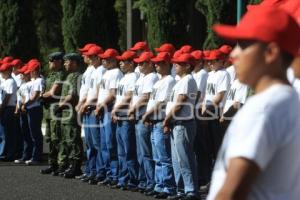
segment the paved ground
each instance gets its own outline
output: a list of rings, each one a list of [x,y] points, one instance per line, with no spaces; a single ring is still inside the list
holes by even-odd
[[[154,198],[147,197],[139,193],[117,190],[102,186],[92,186],[73,179],[69,180],[59,177],[54,177],[50,175],[43,175],[39,174],[39,170],[46,166],[32,166],[16,165],[8,163],[0,162],[0,200],[78,200],[92,200],[96,199],[107,200],[121,200],[119,199],[130,200],[134,199],[141,200],[148,200]]]

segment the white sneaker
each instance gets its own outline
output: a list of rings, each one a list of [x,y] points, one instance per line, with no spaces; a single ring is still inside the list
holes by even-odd
[[[13,163],[18,164],[24,164],[25,162],[25,161],[21,159],[18,159],[13,161],[15,162]]]
[[[38,161],[28,160],[24,162],[26,163],[24,164],[29,165],[36,165],[40,163]]]

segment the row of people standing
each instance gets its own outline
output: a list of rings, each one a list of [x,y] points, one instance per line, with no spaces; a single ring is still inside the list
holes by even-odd
[[[197,167],[202,168],[202,162],[196,164],[194,143],[197,136],[202,144],[207,139],[212,142],[212,138],[203,138],[196,132],[195,111],[201,109],[197,103],[202,101],[214,103],[214,94],[222,93],[220,103],[225,98],[225,92],[230,88],[230,75],[222,68],[226,58],[222,51],[227,51],[228,56],[230,48],[226,46],[209,52],[195,51],[188,45],[176,52],[172,44],[164,44],[155,50],[159,53],[155,56],[148,50],[146,42],[139,42],[134,47],[120,55],[113,49],[107,49],[104,53],[101,47],[90,43],[80,50],[85,61],[89,66],[82,76],[79,94],[79,103],[74,108],[84,128],[87,161],[84,170],[84,174],[78,178],[91,184],[100,184],[109,185],[115,188],[144,191],[146,195],[152,195],[158,198],[185,196],[187,198],[195,198],[198,191],[198,174]],[[67,168],[65,162],[52,164],[51,167],[41,172],[46,173],[53,172],[63,175]],[[209,72],[210,65],[215,67],[218,63],[217,68],[212,70],[213,74],[222,69],[222,73],[211,80],[212,84],[206,84],[210,77]],[[244,102],[233,99],[235,92],[233,91],[230,96],[232,102]],[[81,173],[79,169],[73,173],[73,177]],[[208,179],[203,178],[201,184],[208,183]],[[209,100],[209,95],[205,95],[206,91],[212,94]],[[172,69],[175,69],[176,76],[172,75]],[[219,120],[220,113],[213,117]],[[211,156],[215,152],[204,152]],[[218,141],[222,139],[219,132]],[[216,150],[204,148],[209,151]],[[213,168],[208,164],[207,168]],[[200,112],[201,116],[205,112]],[[209,174],[204,174],[209,178]]]

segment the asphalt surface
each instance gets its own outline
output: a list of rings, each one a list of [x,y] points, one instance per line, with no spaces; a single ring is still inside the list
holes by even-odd
[[[42,175],[39,173],[40,169],[46,167],[46,164],[38,166],[33,166],[17,165],[10,163],[0,162],[0,199],[3,200],[64,200],[92,200],[96,199],[105,200],[121,200],[119,199],[130,200],[134,199],[143,200],[155,199],[137,192],[123,191],[109,188],[105,186],[90,185],[74,179],[66,179],[59,177],[55,177],[51,175]]]

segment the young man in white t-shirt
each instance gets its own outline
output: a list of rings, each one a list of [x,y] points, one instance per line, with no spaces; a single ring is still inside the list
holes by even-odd
[[[90,78],[89,85],[87,85],[87,94],[85,102],[80,109],[80,113],[82,113],[84,118],[84,126],[85,141],[87,149],[87,157],[85,173],[85,177],[81,177],[81,182],[89,182],[89,184],[96,184],[106,178],[106,171],[102,156],[101,147],[101,143],[100,136],[101,138],[101,133],[99,125],[99,121],[96,117],[94,111],[96,108],[96,104],[98,95],[99,85],[101,81],[106,70],[102,65],[101,58],[97,55],[103,53],[102,47],[97,46],[93,46],[87,51],[82,53],[88,60],[91,66],[93,66],[95,70],[92,73]]]
[[[17,120],[15,115],[14,114],[16,103],[17,98],[16,96],[17,86],[14,80],[11,76],[12,70],[12,65],[8,63],[5,63],[1,65],[0,70],[3,80],[1,83],[2,92],[3,96],[2,98],[1,113],[1,123],[3,127],[4,134],[3,141],[2,141],[4,145],[4,151],[2,155],[7,161],[12,161],[17,158],[15,157],[17,152],[17,139],[18,133],[16,132]]]
[[[205,96],[202,106],[201,116],[198,115],[202,121],[201,126],[202,126],[201,130],[202,140],[201,146],[203,146],[205,150],[201,156],[206,158],[204,162],[203,159],[201,165],[207,174],[201,173],[203,175],[205,182],[201,183],[206,185],[210,179],[214,161],[216,160],[217,153],[221,144],[223,137],[222,131],[220,126],[219,119],[221,114],[221,110],[224,105],[226,91],[230,88],[230,79],[229,75],[223,65],[223,57],[222,53],[218,50],[211,50],[208,57],[206,59],[211,69],[207,81]]]
[[[129,120],[127,115],[130,102],[132,98],[135,87],[135,84],[138,78],[138,74],[134,72],[135,66],[133,60],[136,56],[135,52],[131,51],[126,51],[121,55],[116,58],[120,61],[120,68],[124,75],[122,79],[118,82],[117,87],[116,101],[113,108],[112,113],[112,117],[113,121],[117,123],[116,134],[118,149],[119,175],[118,173],[118,184],[113,187],[118,188],[132,190],[137,190],[138,182],[138,167],[137,162],[135,132],[135,121]]]
[[[184,199],[197,199],[198,185],[198,180],[196,166],[196,162],[194,150],[194,141],[196,134],[196,125],[194,117],[194,113],[197,95],[197,85],[191,73],[193,69],[194,58],[190,54],[184,53],[177,58],[173,58],[172,61],[175,65],[176,73],[181,78],[172,89],[172,94],[167,104],[166,111],[166,116],[163,122],[164,132],[167,134],[171,134],[171,142],[172,160],[177,192],[178,197],[184,196]]]
[[[41,160],[42,159],[43,145],[43,138],[41,128],[42,121],[43,115],[43,110],[40,97],[44,91],[44,84],[43,80],[40,76],[40,64],[38,61],[32,60],[32,62],[28,62],[28,70],[24,73],[30,73],[31,78],[30,85],[29,99],[28,100],[25,104],[26,110],[27,110],[29,126],[31,136],[33,140],[32,152],[32,156],[30,160],[25,161],[25,164],[30,165],[34,164],[38,164]]]
[[[231,55],[233,57],[238,79],[243,83],[248,85],[255,90],[255,95],[249,98],[246,103],[233,119],[227,131],[214,169],[208,200],[234,199],[265,200],[271,199],[286,200],[294,200],[299,199],[300,159],[295,152],[300,152],[300,137],[299,133],[300,127],[300,112],[299,99],[296,92],[287,81],[286,74],[287,69],[300,47],[300,29],[295,19],[282,10],[273,7],[269,8],[262,8],[258,7],[246,13],[237,27],[233,26],[215,25],[214,29],[218,34],[226,39],[237,41],[238,43]],[[261,27],[269,27],[262,31]]]
[[[155,177],[156,183],[154,189],[152,193],[155,198],[166,198],[175,194],[175,182],[172,164],[171,147],[169,134],[165,135],[163,129],[163,125],[162,123],[165,117],[165,107],[169,97],[171,95],[172,89],[176,82],[174,78],[170,75],[171,69],[171,55],[166,52],[160,52],[156,57],[150,60],[155,64],[156,71],[162,76],[159,80],[155,83],[148,102],[146,113],[143,115],[142,120],[146,126],[150,126],[151,130],[152,152],[155,163]]]
[[[103,134],[101,134],[101,148],[102,156],[104,163],[106,167],[106,179],[97,184],[112,185],[110,186],[117,185],[118,181],[118,165],[116,133],[116,124],[112,120],[111,116],[111,112],[115,102],[116,96],[117,87],[117,83],[123,78],[123,74],[119,68],[117,58],[118,54],[117,50],[113,49],[107,49],[104,53],[99,55],[102,60],[103,65],[106,69],[106,72],[104,74],[100,83],[95,114],[100,120],[100,126],[103,130]]]
[[[23,138],[24,146],[22,157],[14,161],[15,164],[22,164],[26,161],[31,159],[31,155],[33,143],[29,128],[28,122],[28,118],[25,107],[24,107],[26,102],[28,101],[30,93],[30,73],[24,73],[26,72],[28,68],[27,64],[26,64],[21,68],[20,67],[19,72],[22,76],[22,83],[18,90],[17,91],[17,103],[15,113],[19,118],[20,126],[21,133]]]
[[[143,41],[140,41],[136,43],[135,44],[131,49],[130,47],[130,50],[135,52],[137,56],[139,56],[144,52],[148,52],[149,50],[149,48],[147,42]],[[143,75],[140,71],[140,67],[139,65],[135,68],[135,72],[140,76],[144,76]]]
[[[148,103],[153,86],[158,79],[158,77],[154,70],[153,62],[152,64],[151,59],[154,56],[152,52],[144,52],[138,57],[133,60],[140,66],[140,70],[144,75],[139,77],[135,85],[135,89],[133,95],[130,107],[128,111],[128,115],[130,119],[135,121],[136,145],[137,143],[136,149],[139,165],[139,183],[138,187],[140,191],[145,191],[146,195],[153,190],[155,184],[154,171],[154,163],[152,155],[151,138],[150,129],[144,125],[141,119],[146,110],[147,103]]]

